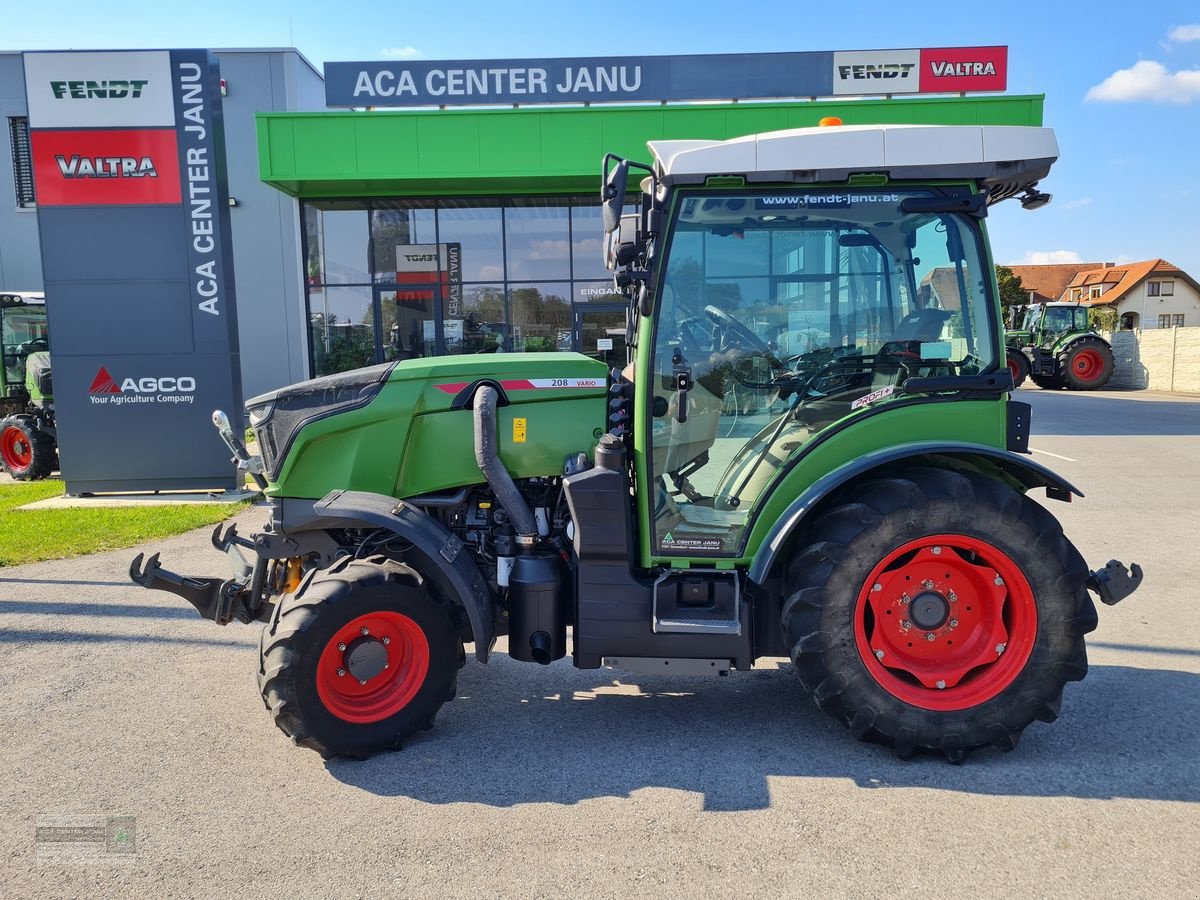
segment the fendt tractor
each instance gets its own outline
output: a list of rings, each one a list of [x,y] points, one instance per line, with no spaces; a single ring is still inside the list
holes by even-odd
[[[1055,302],[1014,308],[1013,329],[1005,333],[1007,361],[1015,386],[1020,386],[1029,377],[1040,387],[1048,389],[1096,390],[1106,385],[1114,372],[1114,357],[1110,344],[1091,328],[1087,306],[1076,303]]]
[[[233,561],[233,577],[183,577],[139,555],[129,574],[146,587],[178,593],[215,623],[263,621],[258,680],[265,706],[286,735],[321,754],[357,757],[398,746],[453,698],[466,644],[483,663],[504,634],[510,658],[546,665],[571,653],[575,666],[667,675],[729,674],[765,657],[789,657],[816,703],[860,738],[892,746],[902,758],[927,748],[956,761],[982,745],[1011,751],[1028,723],[1055,719],[1065,684],[1086,675],[1085,636],[1098,622],[1089,590],[1113,604],[1136,588],[1142,573],[1114,561],[1094,573],[1032,490],[1066,502],[1079,490],[1029,457],[1030,406],[1011,400],[997,293],[984,225],[989,204],[1036,191],[1058,153],[1052,130],[1028,127],[833,125],[727,140],[653,141],[651,165],[606,156],[602,192],[607,261],[629,303],[630,364],[621,370],[576,353],[502,353],[408,360],[320,378],[251,399],[246,408],[262,457],[250,458],[225,413],[213,414],[224,441],[270,500],[270,521],[255,535],[218,527],[212,542]],[[645,174],[635,215],[622,215],[632,174]],[[764,396],[755,413],[725,399],[734,388]]]
[[[46,311],[43,294],[0,292],[0,467],[16,480],[33,480],[48,477],[58,466],[57,434],[54,411]]]

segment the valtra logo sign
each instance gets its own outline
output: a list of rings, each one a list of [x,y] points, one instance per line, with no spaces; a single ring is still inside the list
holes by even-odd
[[[182,198],[178,144],[174,130],[162,129],[127,130],[32,131],[31,144],[39,204],[49,206],[74,205],[140,205],[179,204]]]
[[[168,376],[133,378],[125,378],[119,382],[105,366],[100,366],[88,391],[92,405],[192,404],[195,400],[196,380],[189,376]]]
[[[1002,46],[992,47],[925,49],[921,51],[919,86],[921,92],[936,93],[955,91],[1005,91],[1007,82],[1007,48]]]

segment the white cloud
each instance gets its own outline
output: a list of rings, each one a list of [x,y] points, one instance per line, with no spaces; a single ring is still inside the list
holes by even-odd
[[[1049,251],[1028,251],[1020,264],[1025,265],[1043,265],[1079,263],[1083,262],[1081,255],[1077,251],[1068,250],[1053,250]]]
[[[1094,200],[1090,197],[1083,197],[1072,200],[1066,202],[1061,205],[1059,209],[1067,210],[1076,209],[1090,205]]]
[[[1165,102],[1184,104],[1200,99],[1200,69],[1187,69],[1171,72],[1158,61],[1142,60],[1127,69],[1119,69],[1099,84],[1091,87],[1084,98],[1089,101],[1126,102],[1146,101],[1160,103]]]
[[[1200,24],[1191,24],[1185,25],[1175,26],[1168,32],[1167,39],[1172,42],[1189,42],[1200,41]]]
[[[417,59],[423,56],[422,51],[410,45],[400,47],[385,48],[380,51],[381,55],[387,58],[394,59]]]

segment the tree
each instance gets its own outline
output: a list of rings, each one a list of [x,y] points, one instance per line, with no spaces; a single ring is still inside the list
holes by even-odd
[[[1025,306],[1029,301],[1028,290],[1023,288],[1021,278],[1015,274],[1009,266],[996,265],[996,277],[1002,309],[1006,314],[1011,306]]]

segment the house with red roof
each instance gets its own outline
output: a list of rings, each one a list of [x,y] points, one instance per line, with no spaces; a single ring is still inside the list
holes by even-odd
[[[1111,306],[1117,310],[1121,329],[1141,329],[1200,326],[1200,284],[1187,273],[1165,260],[1160,258],[1118,265],[1108,264],[1078,271],[1063,290],[1058,299],[1067,302],[1078,302],[1093,306]]]

